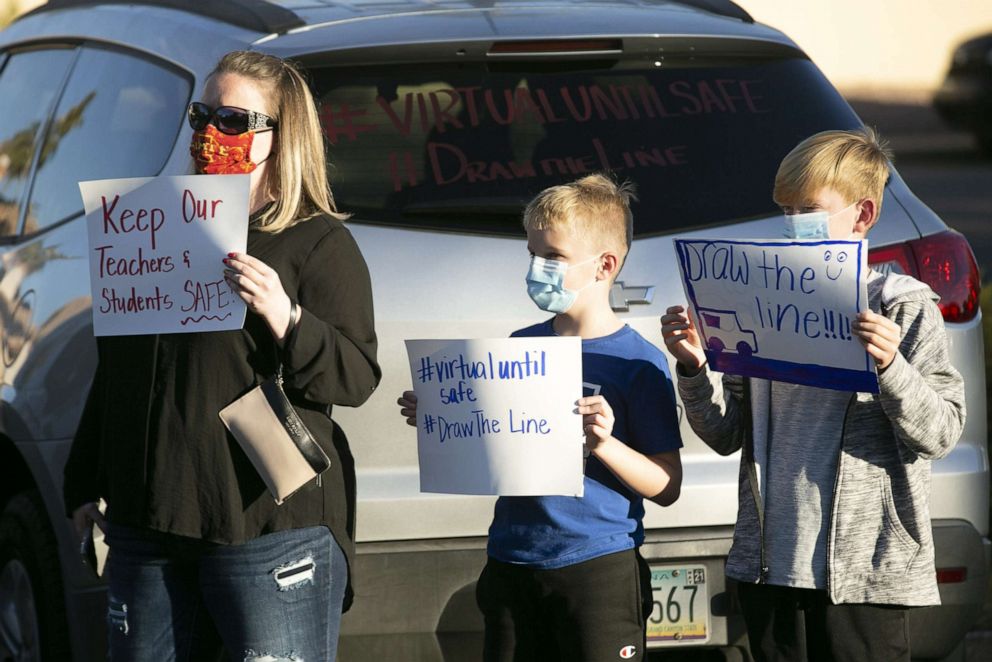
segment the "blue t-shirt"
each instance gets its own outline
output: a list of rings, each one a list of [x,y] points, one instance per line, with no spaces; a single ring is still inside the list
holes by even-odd
[[[497,500],[488,540],[488,555],[496,560],[543,569],[559,568],[640,545],[643,541],[643,499],[625,486],[593,456],[586,459],[583,497],[551,496],[527,497],[501,497]],[[602,394],[614,412],[613,436],[646,456],[676,450],[682,446],[675,403],[674,389],[662,352],[627,325],[609,336],[582,341],[583,389],[585,395]],[[551,320],[512,333],[515,338],[556,335]]]

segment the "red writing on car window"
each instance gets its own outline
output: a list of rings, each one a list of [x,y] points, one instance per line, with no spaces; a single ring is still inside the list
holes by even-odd
[[[680,166],[688,164],[687,147],[682,145],[660,147],[656,146],[621,149],[609,147],[596,137],[589,144],[576,147],[575,153],[533,160],[509,161],[471,160],[461,148],[451,144],[436,142],[427,142],[427,155],[428,165],[435,185],[442,186],[464,181],[468,183],[503,181],[548,176],[577,175],[604,170],[616,172],[641,168]],[[415,186],[420,178],[412,152],[390,152],[388,166],[395,192],[406,186]]]
[[[393,100],[378,95],[370,106],[353,108],[350,104],[324,100],[320,115],[323,128],[332,143],[343,137],[354,142],[362,134],[382,129],[396,132],[405,137],[414,132],[439,134],[487,125],[579,123],[594,121],[653,121],[725,113],[763,113],[771,111],[764,104],[763,81],[726,78],[703,80],[680,80],[658,85],[648,83],[568,85],[555,88],[525,87],[496,89],[477,86],[446,88],[425,92],[408,92]]]

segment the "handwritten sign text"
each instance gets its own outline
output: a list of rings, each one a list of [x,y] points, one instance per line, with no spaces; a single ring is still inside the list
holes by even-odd
[[[229,252],[246,251],[248,212],[248,175],[230,176],[190,176],[86,181],[79,184],[86,210],[90,251],[90,272],[93,297],[94,333],[99,335],[151,334],[236,329],[243,327],[246,310],[244,303],[227,285],[223,277],[224,266],[221,260]]]
[[[755,241],[675,239],[675,245],[687,298],[692,307],[711,367],[719,371],[842,390],[878,392],[877,379],[871,359],[851,330],[856,314],[867,309],[867,246],[865,241],[814,240],[779,240]]]
[[[513,338],[488,340],[407,340],[407,347],[414,386],[418,399],[418,443],[422,491],[467,494],[539,495],[552,494],[581,495],[583,486],[581,417],[575,413],[576,401],[581,395],[581,345],[578,338]]]

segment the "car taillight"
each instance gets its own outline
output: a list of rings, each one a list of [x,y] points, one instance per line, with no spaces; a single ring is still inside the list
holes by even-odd
[[[939,568],[936,570],[937,582],[941,584],[950,583],[959,583],[964,582],[967,578],[967,568],[963,567],[954,567],[952,568]]]
[[[908,274],[929,285],[940,298],[938,305],[946,322],[963,322],[973,319],[978,313],[981,283],[977,262],[965,237],[952,229],[901,244],[869,250],[868,262],[877,270]]]

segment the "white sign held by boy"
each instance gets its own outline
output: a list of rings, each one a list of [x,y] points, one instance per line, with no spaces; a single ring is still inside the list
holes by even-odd
[[[838,390],[879,392],[874,362],[851,329],[859,312],[867,311],[867,240],[742,240],[675,239],[675,246],[686,295],[694,314],[701,341],[710,366],[716,371]]]
[[[87,218],[90,255],[90,272],[95,336],[102,336],[230,330],[243,328],[247,306],[225,283],[223,258],[230,252],[245,253],[247,240],[249,175],[222,176],[184,176],[84,181],[79,183]]]
[[[422,492],[516,496],[559,495],[582,496],[584,434],[576,403],[582,396],[581,340],[577,337],[458,340],[407,340],[406,344],[417,403],[418,449]]]

